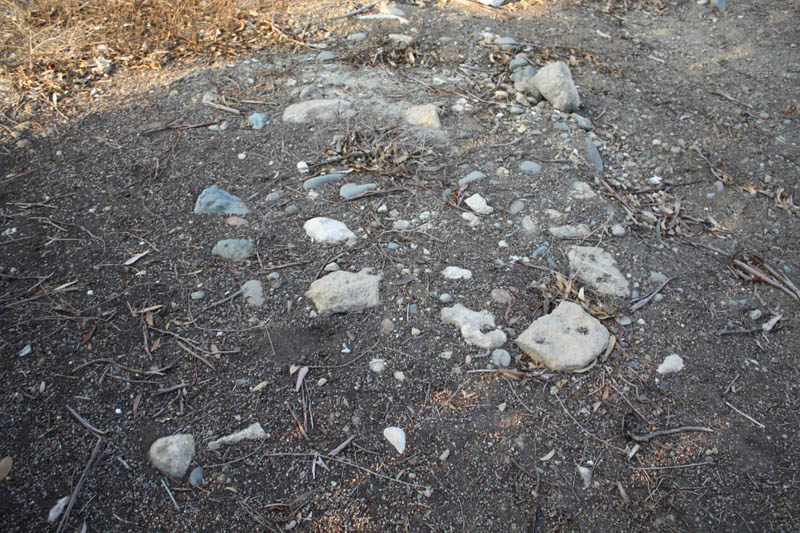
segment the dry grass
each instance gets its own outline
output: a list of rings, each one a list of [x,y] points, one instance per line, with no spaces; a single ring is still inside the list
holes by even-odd
[[[248,11],[240,10],[238,0],[0,0],[0,77],[14,92],[25,93],[63,94],[107,74],[116,66],[135,68],[158,68],[171,59],[190,57],[230,57],[240,52],[257,50],[274,39],[273,16],[282,9],[283,0],[259,0],[247,2]]]

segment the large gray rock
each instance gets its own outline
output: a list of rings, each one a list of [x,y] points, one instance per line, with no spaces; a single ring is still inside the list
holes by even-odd
[[[501,347],[507,340],[507,336],[502,330],[496,329],[486,333],[482,333],[482,329],[495,328],[495,321],[493,315],[485,310],[479,312],[473,311],[460,304],[455,304],[454,306],[442,308],[440,315],[443,322],[454,325],[459,328],[463,338],[471,344],[484,349],[492,349]]]
[[[342,222],[332,219],[324,217],[317,217],[309,220],[304,224],[304,229],[307,235],[315,242],[326,244],[337,244],[345,241],[349,245],[353,245],[356,241],[356,235]]]
[[[201,192],[196,201],[194,212],[198,214],[213,214],[222,213],[236,215],[246,215],[251,212],[238,197],[227,192],[221,189],[216,185],[212,185]]]
[[[570,265],[570,271],[593,288],[597,292],[604,295],[623,297],[630,297],[630,289],[627,279],[620,271],[613,256],[599,247],[574,246],[569,249],[568,254]]]
[[[151,445],[148,455],[150,461],[153,466],[163,473],[177,479],[181,479],[186,473],[195,453],[195,442],[194,437],[190,434],[177,434],[160,438]]]
[[[596,319],[587,313],[580,305],[564,301],[553,312],[534,321],[515,341],[524,352],[552,370],[574,370],[586,367],[607,349],[610,335],[607,329]]]
[[[580,105],[580,99],[575,85],[573,81],[568,67],[564,62],[560,61],[550,64],[539,70],[533,78],[532,83],[542,96],[545,99],[554,107],[565,112],[573,112],[577,111]]]
[[[249,239],[225,239],[217,242],[212,250],[212,254],[216,255],[225,259],[238,261],[246,259],[252,255],[256,246],[253,241]]]
[[[325,315],[336,313],[354,312],[379,305],[380,301],[379,290],[379,283],[382,277],[381,275],[370,275],[371,269],[364,269],[358,273],[339,271],[327,275],[313,282],[310,286],[305,296],[313,301],[319,313]]]
[[[290,105],[285,109],[282,117],[284,122],[295,123],[305,123],[313,121],[330,121],[339,118],[348,118],[355,115],[352,105],[349,101],[341,99],[314,99]]]

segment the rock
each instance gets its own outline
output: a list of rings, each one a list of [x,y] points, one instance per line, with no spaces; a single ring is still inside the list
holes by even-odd
[[[655,271],[651,271],[649,276],[649,280],[652,282],[660,284],[665,283],[669,278],[662,273]]]
[[[377,373],[381,373],[386,370],[387,366],[386,361],[381,358],[373,358],[368,365],[371,371]]]
[[[403,50],[415,42],[415,38],[409,35],[392,33],[388,35],[388,39],[393,42],[397,43],[396,49]]]
[[[56,503],[50,510],[48,514],[48,522],[52,523],[56,522],[61,515],[65,509],[70,500],[70,496],[68,495],[59,499]]]
[[[255,247],[254,241],[247,239],[225,239],[217,242],[212,250],[212,254],[216,255],[225,259],[234,260],[245,260],[253,254]]]
[[[404,114],[406,121],[409,125],[432,129],[441,129],[441,123],[438,115],[438,111],[436,106],[432,104],[424,104],[420,105],[414,106],[406,110]]]
[[[523,200],[516,200],[509,206],[509,213],[512,217],[518,214],[525,209],[525,204]]]
[[[226,224],[230,226],[237,227],[247,225],[247,220],[241,217],[237,216],[231,216],[226,220]]]
[[[377,184],[373,183],[361,184],[348,183],[341,186],[339,193],[341,195],[339,196],[345,199],[350,199],[360,195],[371,190],[377,189]]]
[[[225,436],[213,441],[209,442],[207,446],[209,450],[217,450],[223,445],[239,443],[244,440],[260,440],[268,437],[268,434],[264,430],[260,423],[256,422],[244,429],[229,435]]]
[[[321,217],[317,217],[309,220],[303,226],[306,233],[315,242],[326,244],[337,244],[345,241],[351,247],[357,240],[356,235],[343,223],[329,218]]]
[[[540,164],[536,162],[532,161],[526,161],[528,160],[520,162],[519,169],[523,172],[530,174],[538,174],[542,168]]]
[[[477,227],[480,223],[480,218],[473,213],[467,212],[462,212],[462,218],[468,222],[471,227]]]
[[[518,46],[517,42],[514,38],[510,37],[499,37],[494,40],[494,44],[498,46],[503,50],[509,51],[513,49]],[[489,0],[481,2],[488,5],[492,5]],[[492,7],[497,7],[504,2],[497,0],[493,1],[499,1],[498,5]]]
[[[564,62],[559,61],[550,64],[539,70],[533,78],[533,84],[542,96],[555,108],[565,112],[573,112],[577,111],[580,105],[580,99],[568,67]]]
[[[394,323],[390,318],[386,318],[381,321],[380,326],[380,332],[385,335],[387,335],[394,331],[395,327]]]
[[[580,128],[588,131],[592,130],[593,126],[591,120],[582,116],[582,115],[575,113],[571,113],[571,117]]]
[[[586,238],[591,234],[591,230],[587,224],[577,224],[575,225],[566,225],[549,227],[548,230],[553,237],[564,239]]]
[[[500,349],[494,349],[491,355],[492,362],[495,366],[500,367],[506,367],[510,366],[511,362],[511,357],[510,353],[506,350]]]
[[[443,293],[439,296],[439,300],[443,303],[447,303],[451,302],[452,298],[452,296],[448,293]]]
[[[257,130],[261,130],[265,125],[268,115],[265,113],[253,113],[248,116],[248,122],[253,129]]]
[[[575,200],[589,200],[593,199],[597,197],[597,195],[586,182],[576,181],[572,185],[568,194],[568,197]]]
[[[406,447],[406,437],[405,433],[401,428],[395,427],[386,427],[383,432],[384,437],[389,441],[399,454],[403,454]]]
[[[476,170],[471,172],[464,177],[458,180],[459,185],[464,185],[483,179],[488,176],[482,172]]]
[[[363,33],[359,32],[360,33],[354,33],[347,36],[347,40],[349,41],[358,42],[367,39],[368,35],[367,33]]]
[[[176,479],[181,479],[185,474],[193,458],[195,451],[195,442],[194,437],[190,434],[177,434],[160,438],[151,445],[148,455],[152,465],[164,474]]]
[[[624,227],[620,224],[614,224],[611,228],[611,232],[613,236],[620,237],[625,235],[626,231]]]
[[[193,300],[198,300],[202,299],[206,296],[206,292],[201,290],[197,290],[199,291],[195,291],[190,294],[190,298]]]
[[[520,94],[527,99],[529,98],[537,102],[542,100],[542,96],[535,84],[534,78],[536,74],[536,70],[530,65],[513,72],[512,79],[514,82],[514,89]]]
[[[508,290],[502,289],[492,289],[490,294],[492,299],[496,302],[500,304],[508,304],[511,300],[511,296]]]
[[[480,194],[476,193],[466,199],[465,202],[470,209],[479,214],[487,215],[493,213],[493,208],[488,205],[483,197]]]
[[[328,51],[323,51],[318,54],[317,55],[315,59],[319,62],[325,62],[330,61],[336,58],[337,57],[335,53]]]
[[[264,303],[264,299],[262,283],[257,280],[249,280],[241,286],[242,295],[249,306],[260,308]]]
[[[312,84],[311,85],[307,85],[302,88],[299,94],[300,99],[304,99],[308,98],[317,92],[317,87]]]
[[[606,251],[598,247],[572,246],[568,252],[571,273],[575,274],[582,280],[594,288],[598,293],[611,296],[626,297],[631,296],[628,282],[618,268],[615,259]]]
[[[335,272],[340,270],[340,269],[339,265],[335,262],[331,262],[325,266],[323,270],[326,272]]]
[[[535,235],[539,233],[540,229],[538,225],[531,216],[525,216],[522,220],[521,227],[524,232],[530,235]]]
[[[683,359],[677,354],[672,354],[667,356],[657,369],[657,373],[661,375],[665,375],[678,372],[683,369],[684,365]]]
[[[748,314],[748,316],[751,320],[755,321],[761,318],[763,312],[759,309],[753,309],[755,310],[751,310]]]
[[[201,192],[196,201],[194,212],[197,214],[213,214],[222,213],[236,215],[246,215],[251,212],[238,197],[227,192],[221,189],[216,185],[212,185]]]
[[[472,273],[470,270],[461,268],[456,266],[447,266],[442,272],[442,276],[446,278],[451,280],[464,279],[468,280],[472,278]]]
[[[284,111],[282,118],[284,122],[295,123],[300,124],[315,121],[330,121],[339,118],[349,118],[355,116],[355,112],[352,108],[352,104],[349,101],[341,99],[314,99],[290,105]]]
[[[509,71],[513,72],[517,70],[528,66],[530,63],[529,59],[527,55],[523,53],[518,53],[512,61],[509,62],[508,67]]]
[[[604,169],[604,166],[602,158],[596,146],[591,138],[587,136],[586,138],[585,147],[586,160],[596,173],[602,173]]]
[[[491,328],[495,328],[495,323],[494,318],[488,311],[484,310],[477,312],[471,310],[460,304],[456,304],[452,307],[446,307],[442,309],[440,315],[443,322],[454,325],[459,328],[464,339],[477,346],[484,349],[493,349],[502,346],[507,340],[507,336],[503,331],[496,329],[487,333],[482,333],[481,329]]]
[[[367,268],[357,273],[342,271],[333,272],[313,282],[310,286],[305,296],[313,301],[319,313],[325,315],[336,313],[354,312],[379,305],[380,301],[379,292],[379,283],[382,275],[369,275],[371,269]]]
[[[607,349],[610,334],[600,322],[589,314],[579,305],[572,302],[562,301],[553,312],[534,321],[515,341],[524,352],[552,370],[577,370],[587,366]]]
[[[197,466],[190,473],[189,478],[189,482],[192,486],[197,487],[201,487],[203,483],[203,471],[202,467]]]
[[[333,173],[310,178],[305,180],[303,184],[303,188],[307,190],[315,188],[319,186],[330,182],[337,181],[345,176],[343,174],[337,173]]]

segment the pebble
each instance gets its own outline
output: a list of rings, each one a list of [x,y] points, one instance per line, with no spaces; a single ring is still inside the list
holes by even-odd
[[[212,254],[226,259],[239,261],[247,259],[253,254],[255,247],[254,241],[247,239],[225,239],[217,242],[212,250]]]
[[[509,206],[509,213],[512,217],[518,214],[525,209],[525,204],[523,200],[516,200]]]
[[[587,118],[586,118],[581,115],[573,112],[570,116],[580,128],[588,131],[593,129],[593,125],[591,121]]]
[[[473,213],[467,212],[462,212],[462,218],[468,222],[471,227],[475,227],[481,224],[479,217]]]
[[[387,335],[392,332],[393,332],[395,328],[395,324],[392,320],[388,318],[384,318],[380,324],[380,332],[385,335]]]
[[[212,185],[201,192],[196,201],[194,213],[199,214],[214,214],[221,213],[235,215],[246,215],[251,212],[244,204],[240,198],[221,189],[216,185]]]
[[[282,120],[285,122],[301,124],[316,121],[330,121],[335,119],[352,117],[356,114],[349,101],[341,99],[314,99],[290,105],[283,112]]]
[[[573,112],[577,111],[580,105],[580,99],[575,85],[568,67],[564,62],[559,61],[550,64],[539,70],[533,78],[533,84],[539,92],[552,106],[561,111],[568,112]]]
[[[623,297],[630,297],[630,290],[628,281],[620,271],[612,255],[599,247],[572,246],[567,253],[570,264],[570,271],[592,287],[600,294],[605,295]]]
[[[406,436],[404,431],[398,427],[386,427],[383,432],[384,437],[389,441],[399,454],[403,454],[406,448]]]
[[[182,479],[186,472],[194,456],[195,450],[195,442],[194,437],[190,434],[177,434],[157,439],[150,447],[148,455],[150,461],[152,465],[164,474],[176,479]]]
[[[611,232],[613,236],[620,237],[625,236],[626,232],[625,228],[620,224],[614,224],[611,228]]]
[[[350,199],[360,195],[366,192],[377,189],[377,184],[373,183],[361,184],[348,183],[341,186],[339,193],[341,198]]]
[[[370,370],[376,373],[381,373],[386,370],[387,366],[386,361],[381,358],[373,358],[368,365]]]
[[[370,275],[371,269],[366,268],[357,273],[339,271],[331,273],[313,282],[304,295],[313,301],[320,315],[327,315],[337,313],[356,312],[368,308],[375,307],[380,304],[379,285],[382,275]]]
[[[478,214],[487,215],[493,213],[493,208],[488,205],[483,197],[480,194],[476,193],[469,197],[465,200],[465,204],[471,209]]]
[[[190,294],[190,298],[193,300],[198,300],[202,299],[206,296],[206,292],[202,290],[197,290],[199,291],[195,291]]]
[[[404,373],[401,371],[394,371],[393,376],[396,380],[401,382],[405,381],[406,377]]]
[[[197,487],[201,487],[203,484],[203,471],[202,467],[198,466],[193,469],[190,473],[189,478],[189,482],[192,486]]]
[[[321,52],[315,57],[316,61],[321,62],[325,62],[330,61],[336,58],[337,57],[335,53],[328,51],[324,51],[322,52]]]
[[[226,224],[230,226],[236,227],[243,226],[247,225],[247,220],[241,217],[237,216],[231,216],[226,220]]]
[[[298,96],[302,99],[308,98],[317,92],[317,88],[316,86],[312,84],[313,85],[307,85],[302,88]]]
[[[405,111],[404,116],[407,123],[414,126],[436,130],[441,129],[441,123],[438,114],[438,108],[433,104],[425,104],[421,105],[413,106]]]
[[[758,309],[754,309],[749,312],[748,315],[751,320],[758,320],[762,315],[762,311]]]
[[[368,35],[367,33],[363,33],[359,32],[360,33],[354,33],[347,36],[347,40],[349,41],[358,42],[367,39]]]
[[[479,312],[473,311],[460,304],[456,304],[452,307],[441,308],[440,316],[443,322],[454,325],[459,328],[463,338],[479,348],[488,349],[498,348],[507,342],[507,335],[500,329],[494,329],[487,333],[483,333],[481,329],[495,328],[495,323],[493,315],[485,310]]]
[[[247,117],[248,122],[253,129],[257,130],[261,130],[265,126],[268,116],[266,113],[253,113]]]
[[[480,180],[484,179],[488,176],[484,173],[476,170],[471,172],[462,178],[458,180],[459,185],[464,185]]]
[[[525,353],[552,370],[577,370],[587,366],[606,350],[610,335],[607,329],[596,319],[589,314],[579,305],[572,302],[562,301],[553,312],[536,320],[514,341]]]
[[[590,166],[594,169],[596,173],[602,173],[604,169],[604,164],[601,156],[593,140],[587,135],[585,143],[585,149],[586,159]]]
[[[684,368],[684,363],[682,358],[677,354],[669,354],[663,361],[656,370],[658,374],[662,375],[666,375],[678,372]]]
[[[448,266],[441,272],[442,276],[448,279],[453,280],[464,279],[468,280],[472,278],[472,273],[470,270],[461,268],[456,266]]]
[[[305,180],[303,184],[303,188],[307,190],[312,189],[324,184],[331,182],[337,181],[343,178],[345,174],[337,173],[333,173],[310,178]]]
[[[448,293],[442,293],[439,297],[440,302],[444,303],[448,303],[452,301],[452,296]]]
[[[574,225],[566,225],[549,227],[548,230],[553,237],[561,239],[572,239],[585,238],[591,235],[591,230],[589,226],[585,224],[578,224]]]
[[[504,368],[510,366],[511,362],[511,356],[509,352],[505,350],[501,349],[496,349],[492,351],[491,357],[492,361],[495,366]]]
[[[655,283],[661,284],[667,281],[668,277],[661,273],[656,271],[651,271],[649,276],[649,280]]]
[[[264,304],[265,299],[264,299],[262,283],[257,280],[249,280],[241,286],[242,295],[249,306],[259,308]]]
[[[540,164],[536,162],[532,161],[525,160],[520,163],[519,167],[521,171],[526,173],[533,174],[538,174],[542,168]]]
[[[70,495],[62,497],[56,503],[50,510],[48,514],[48,522],[52,523],[56,522],[63,512],[67,506],[70,500]]]
[[[502,289],[497,289],[492,289],[490,294],[492,299],[496,302],[500,304],[508,304],[511,300],[511,296],[508,290]]]
[[[308,220],[303,226],[305,233],[315,242],[326,244],[338,244],[344,242],[350,246],[356,243],[357,237],[344,223],[325,217],[318,217]]]
[[[538,225],[531,216],[526,216],[522,218],[521,229],[526,233],[530,235],[534,235],[539,233],[540,229]]]

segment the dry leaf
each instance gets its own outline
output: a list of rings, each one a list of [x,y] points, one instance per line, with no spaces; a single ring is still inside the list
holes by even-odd
[[[553,448],[546,454],[539,459],[540,461],[544,462],[548,461],[553,458],[555,453],[555,449]]]
[[[134,312],[136,314],[145,314],[154,311],[158,310],[164,307],[164,305],[163,304],[160,304],[156,305],[150,306]]]
[[[143,252],[135,255],[124,262],[124,266],[129,266],[133,264],[146,255],[150,253],[150,250],[147,250]]]
[[[256,392],[263,389],[267,384],[267,381],[263,381],[259,383],[251,388],[251,392]]]
[[[303,383],[303,381],[309,370],[309,366],[303,366],[299,371],[298,373],[295,390],[299,391]]]
[[[152,327],[154,326],[154,322],[153,318],[152,313],[148,311],[145,315],[145,320],[148,326]]]
[[[134,399],[133,404],[132,410],[133,418],[136,418],[138,410],[138,407],[142,397],[142,393],[138,393]]]
[[[11,456],[5,456],[0,462],[0,481],[4,480],[10,472],[13,464],[13,460]]]

